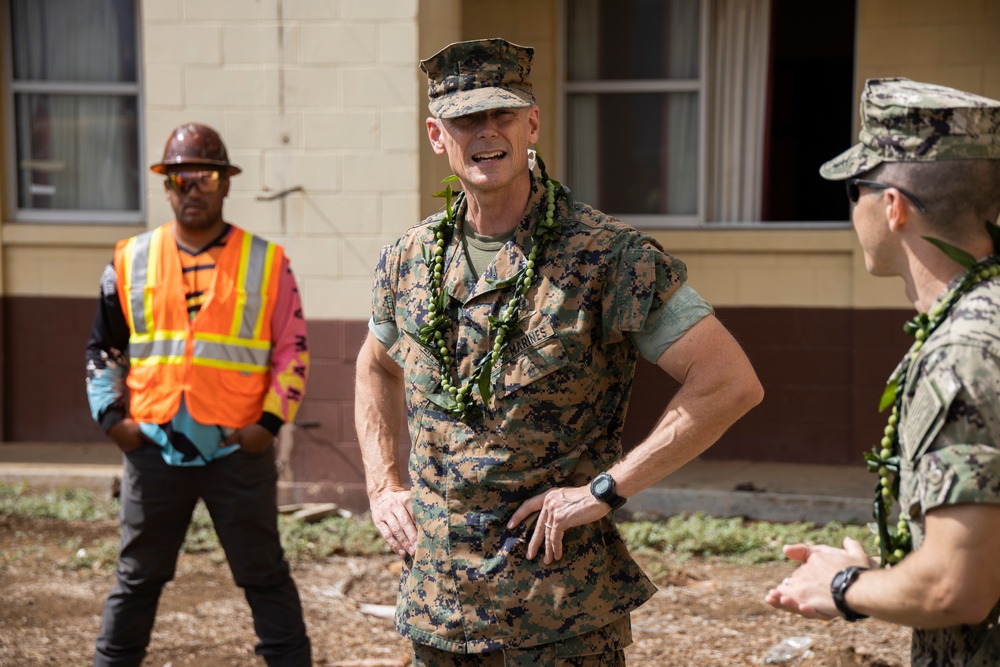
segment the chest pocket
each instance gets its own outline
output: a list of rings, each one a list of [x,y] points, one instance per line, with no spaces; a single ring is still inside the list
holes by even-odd
[[[502,366],[494,370],[491,377],[495,398],[500,399],[529,386],[542,394],[562,395],[568,393],[564,373],[556,373],[567,368],[569,364],[569,356],[563,342],[554,332],[548,323],[529,331],[513,342]],[[539,384],[544,378],[549,378],[550,382]]]
[[[403,332],[398,338],[396,343],[387,351],[391,358],[404,369],[406,392],[411,395],[415,392],[425,396],[437,392],[440,386],[442,375],[440,366],[435,358],[417,341],[412,338],[410,334]]]

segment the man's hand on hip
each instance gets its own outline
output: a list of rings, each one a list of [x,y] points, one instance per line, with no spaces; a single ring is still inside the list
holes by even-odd
[[[370,497],[371,514],[373,522],[393,551],[400,556],[408,554],[412,556],[415,551],[417,536],[417,529],[412,510],[412,503],[410,491],[405,489],[385,489]]]
[[[539,513],[528,547],[527,556],[529,560],[535,558],[544,544],[544,563],[549,564],[562,557],[562,538],[566,531],[570,528],[595,521],[606,515],[611,509],[607,504],[595,498],[588,486],[570,488],[560,487],[550,489],[525,501],[514,513],[507,525],[509,529],[513,529],[535,512]]]
[[[123,453],[129,453],[138,449],[147,442],[140,429],[139,423],[128,417],[127,417],[117,423],[108,431],[108,435]]]

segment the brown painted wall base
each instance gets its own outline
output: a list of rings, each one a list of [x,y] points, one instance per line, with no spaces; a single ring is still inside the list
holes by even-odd
[[[743,346],[765,389],[764,401],[728,431],[704,456],[708,458],[826,464],[855,464],[881,437],[886,417],[878,413],[878,403],[888,377],[912,342],[902,331],[902,323],[913,315],[909,311],[787,308],[719,308],[717,315]],[[677,384],[653,365],[640,361],[624,436],[626,448],[640,441],[652,427]]]
[[[709,458],[798,463],[853,464],[879,439],[884,423],[876,408],[885,380],[910,343],[900,326],[911,314],[901,310],[865,310],[794,308],[719,308],[718,315],[746,349],[767,391],[764,402],[725,434],[705,456]],[[3,301],[3,441],[8,442],[93,442],[105,437],[89,416],[84,384],[84,353],[97,299],[7,297]],[[354,360],[368,329],[363,321],[310,321],[312,369],[307,394],[285,452],[290,470],[283,475],[286,496],[303,500],[324,500],[335,494],[365,506],[364,473],[353,423]],[[676,389],[676,383],[651,364],[640,362],[625,431],[625,447],[632,447],[648,433]],[[409,441],[403,433],[399,465],[404,466]]]
[[[4,367],[2,396],[4,405],[2,439],[8,442],[91,442],[104,440],[104,434],[91,418],[86,396],[85,367],[86,346],[97,305],[97,286],[95,282],[95,299],[10,297],[3,298],[3,330],[2,334]]]

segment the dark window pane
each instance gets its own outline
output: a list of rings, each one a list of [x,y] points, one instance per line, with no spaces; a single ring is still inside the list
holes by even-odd
[[[698,195],[698,93],[642,94],[573,94],[568,96],[568,184],[581,200],[613,214],[696,215]]]
[[[129,96],[21,94],[15,96],[18,203],[20,209],[46,209],[139,211],[140,175],[136,97]]]
[[[136,46],[136,20],[134,0],[11,0],[14,79],[18,81],[130,82],[137,81]]]
[[[826,181],[818,175],[819,166],[858,141],[852,126],[857,112],[854,106],[855,82],[855,0],[828,0],[824,2],[803,3],[798,0],[773,0],[772,65],[768,105],[770,111],[767,160],[764,165],[764,203],[761,220],[780,222],[841,221],[850,219],[850,209],[841,183]],[[822,25],[824,29],[803,34],[802,25]]]
[[[690,79],[699,77],[699,16],[700,0],[573,0],[567,4],[569,63],[569,81],[644,79]]]

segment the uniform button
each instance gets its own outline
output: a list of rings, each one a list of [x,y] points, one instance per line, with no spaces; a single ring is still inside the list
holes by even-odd
[[[935,468],[928,472],[928,482],[932,485],[936,486],[940,485],[943,479],[943,472],[939,468]]]

